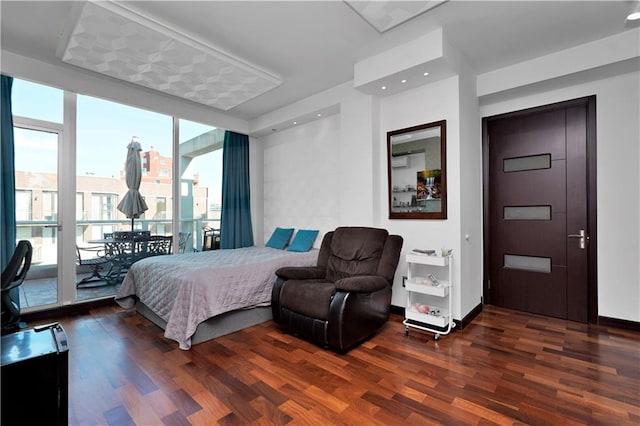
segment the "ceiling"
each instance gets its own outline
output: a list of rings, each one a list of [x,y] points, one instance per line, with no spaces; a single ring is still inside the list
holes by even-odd
[[[355,63],[442,27],[446,39],[458,49],[478,74],[500,68],[628,30],[633,27],[624,20],[635,2],[619,0],[597,1],[464,1],[452,0],[423,7],[415,7],[415,2],[390,1],[385,13],[393,14],[413,9],[418,15],[410,19],[403,17],[392,23],[378,28],[364,19],[365,2],[323,1],[140,1],[119,2],[127,8],[205,49],[251,69],[269,80],[261,94],[252,93],[217,110],[236,118],[250,120],[296,101],[353,79]],[[4,1],[0,2],[2,49],[44,61],[67,66],[79,65],[61,59],[68,35],[76,26],[78,2],[34,1]]]

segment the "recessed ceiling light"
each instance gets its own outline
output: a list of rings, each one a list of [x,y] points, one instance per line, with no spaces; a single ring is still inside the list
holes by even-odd
[[[322,115],[323,114],[319,113],[318,112],[317,117],[321,117]]]
[[[386,90],[388,88],[386,86],[382,86],[381,88],[382,90]]]
[[[626,20],[632,21],[639,20],[640,18],[640,1],[633,1],[634,5],[631,9],[629,13],[626,18]]]
[[[295,121],[292,123],[295,125],[298,123]]]
[[[405,79],[401,80],[401,84],[402,82],[403,84],[407,82],[407,81],[408,80]]]
[[[429,74],[429,72],[425,72],[424,71],[423,76],[428,76]]]

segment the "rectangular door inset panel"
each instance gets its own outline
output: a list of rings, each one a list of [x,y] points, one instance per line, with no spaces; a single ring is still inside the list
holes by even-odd
[[[503,206],[503,220],[551,220],[551,206],[545,205],[547,206]]]
[[[503,172],[511,172],[532,170],[545,169],[551,168],[551,154],[542,154],[540,155],[506,158],[503,161]]]
[[[551,258],[545,257],[524,256],[504,254],[504,267],[506,268],[527,270],[530,271],[550,273],[551,271]]]

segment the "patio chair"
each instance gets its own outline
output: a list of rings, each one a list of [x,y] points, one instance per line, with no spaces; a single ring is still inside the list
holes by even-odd
[[[178,253],[182,254],[185,253],[187,245],[191,236],[191,233],[187,232],[179,232],[178,245]]]
[[[148,239],[141,243],[141,248],[138,254],[138,259],[143,258],[154,256],[165,255],[171,254],[172,244],[173,238],[171,236],[152,235]]]
[[[105,258],[112,262],[113,268],[105,278],[110,285],[120,284],[129,268],[133,263],[141,258],[142,245],[149,239],[144,237],[138,236],[134,237],[116,238],[114,233],[114,240],[105,244]]]
[[[92,275],[91,275],[80,280],[76,283],[76,288],[85,288],[93,286],[87,284],[96,282],[105,281],[113,267],[109,259],[106,258],[104,246],[100,246],[80,247],[76,244],[76,250],[77,264],[79,268],[87,267],[90,268]],[[110,264],[110,268],[108,272],[103,275],[100,273],[104,268],[106,264]],[[94,255],[92,256],[86,255],[83,259],[82,252],[91,253]]]
[[[220,249],[220,230],[208,227],[203,227],[203,238],[202,251],[215,250]]]

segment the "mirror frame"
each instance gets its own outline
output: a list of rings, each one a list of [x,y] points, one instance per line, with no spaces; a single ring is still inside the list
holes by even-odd
[[[387,152],[388,174],[388,201],[389,219],[447,219],[447,190],[446,167],[446,120],[442,120],[387,132]],[[391,140],[393,136],[421,131],[434,128],[440,128],[440,149],[441,183],[441,210],[438,212],[424,212],[420,211],[400,212],[393,210],[393,194],[392,151]]]

